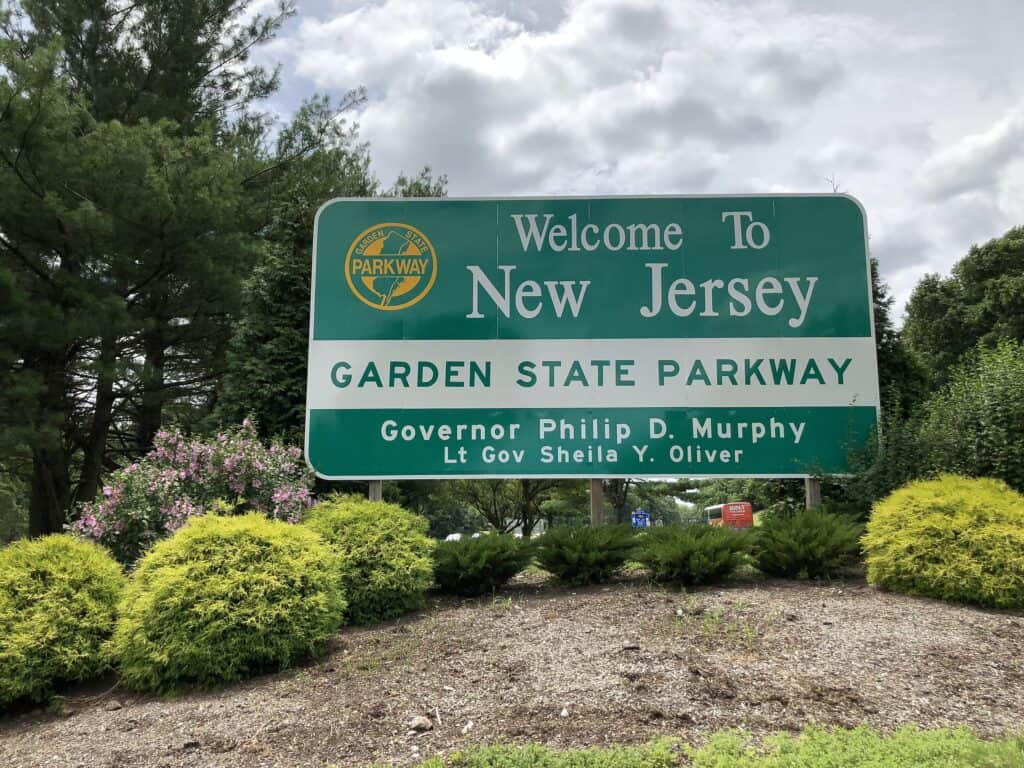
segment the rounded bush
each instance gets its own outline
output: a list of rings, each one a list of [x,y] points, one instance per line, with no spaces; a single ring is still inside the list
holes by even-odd
[[[875,504],[862,544],[867,557],[868,581],[885,589],[909,594],[994,607],[1011,608],[1024,606],[1024,497],[999,480],[975,479],[946,475],[936,479],[911,483]]]
[[[193,518],[171,538],[160,542],[141,559],[124,594],[111,647],[124,682],[131,688],[161,692],[236,680],[261,671],[284,668],[296,660],[319,651],[325,641],[340,624],[345,606],[331,551],[312,531],[252,513],[235,517],[204,516]]]
[[[690,586],[714,583],[724,580],[744,561],[751,548],[751,538],[747,533],[729,528],[704,525],[673,525],[660,528],[653,528],[643,534],[636,558],[651,570],[654,579]]]
[[[856,556],[860,548],[859,540],[863,532],[863,526],[846,517],[815,509],[800,511],[792,515],[778,514],[768,515],[755,530],[758,567],[766,574],[789,578],[821,578],[836,574]]]
[[[530,543],[509,535],[491,534],[474,538],[466,538],[456,541],[445,541],[438,544],[434,553],[435,563],[434,577],[439,587],[444,592],[465,596],[477,596],[489,593],[502,586],[527,566],[533,558],[533,548]]]
[[[124,577],[119,566],[107,552],[97,545],[66,535],[52,535],[34,540],[21,540],[0,551],[0,706],[24,697],[42,702],[58,682],[83,680],[100,673],[105,667],[103,645],[114,629],[117,603],[124,585]]]
[[[356,495],[331,497],[314,507],[304,523],[319,535],[335,550],[341,583],[348,601],[347,621],[356,624],[369,624],[391,619],[424,606],[424,592],[432,585],[434,541],[426,535],[429,525],[426,519],[392,503],[369,501]]]
[[[637,541],[629,524],[592,527],[582,526],[553,528],[538,540],[537,557],[539,565],[565,583],[579,586],[607,582],[632,554],[636,547]]]

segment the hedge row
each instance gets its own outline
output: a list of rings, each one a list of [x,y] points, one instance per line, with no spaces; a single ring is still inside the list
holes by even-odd
[[[478,540],[444,543],[436,552],[436,580],[442,589],[460,594],[479,594],[504,584],[531,555],[539,565],[569,585],[606,582],[626,561],[635,560],[647,568],[655,580],[688,586],[720,582],[746,563],[769,575],[790,578],[827,578],[838,574],[863,551],[866,556],[868,581],[882,588],[913,595],[999,608],[1024,608],[1024,497],[1001,481],[948,475],[907,485],[876,504],[867,525],[817,509],[790,515],[771,515],[759,526],[746,532],[711,526],[668,526],[635,533],[625,526],[585,527],[554,529],[534,542],[517,542],[507,537],[488,536]]]
[[[20,699],[42,701],[61,683],[86,679],[115,666],[124,685],[133,689],[162,692],[241,679],[257,672],[280,669],[320,651],[331,634],[345,623],[368,623],[388,619],[423,605],[423,594],[432,582],[432,546],[424,520],[393,505],[340,496],[323,501],[302,526],[272,520],[260,514],[194,517],[172,537],[160,541],[140,559],[128,579],[106,549],[65,534],[19,542],[0,551],[0,708]]]
[[[496,535],[440,544],[435,553],[435,579],[442,590],[463,595],[483,594],[502,585],[534,557],[538,565],[564,583],[577,586],[607,582],[627,561],[636,561],[646,567],[655,580],[689,586],[721,582],[742,565],[751,563],[770,575],[809,578],[831,576],[841,571],[859,552],[862,527],[845,518],[812,509],[789,517],[774,517],[752,532],[701,525],[653,528],[637,534],[628,525],[554,528],[532,543]]]
[[[1024,606],[1024,498],[1001,482],[948,476],[907,486],[876,505],[863,538],[860,525],[813,509],[790,517],[772,517],[748,533],[709,526],[670,526],[635,534],[626,526],[555,529],[533,543],[496,535],[436,545],[426,536],[427,521],[394,505],[345,496],[330,497],[315,508],[302,526],[275,521],[258,514],[196,517],[172,537],[156,544],[139,562],[128,580],[104,548],[64,535],[16,543],[0,551],[0,707],[20,699],[43,700],[59,683],[84,679],[116,665],[125,685],[142,690],[165,691],[238,679],[263,670],[279,669],[316,652],[342,623],[375,623],[423,606],[425,591],[435,579],[442,590],[474,596],[496,589],[534,560],[565,583],[576,585],[604,582],[630,559],[645,565],[655,579],[687,586],[721,581],[745,563],[774,575],[811,578],[835,574],[864,546],[869,581],[881,587],[911,594],[1005,608]]]

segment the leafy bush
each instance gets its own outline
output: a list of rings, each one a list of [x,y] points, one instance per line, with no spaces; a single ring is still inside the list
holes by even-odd
[[[70,527],[73,532],[107,546],[121,563],[131,564],[156,541],[173,533],[191,517],[208,512],[215,501],[232,500],[239,511],[258,511],[272,518],[297,522],[311,502],[312,476],[302,460],[300,449],[275,444],[263,446],[251,422],[246,421],[239,427],[222,433],[210,440],[188,439],[175,432],[158,432],[153,450],[141,460],[113,473],[109,484],[96,501],[82,505],[78,519]]]
[[[533,558],[533,547],[527,542],[508,535],[492,534],[474,538],[466,538],[456,541],[444,541],[439,543],[434,552],[434,578],[442,591],[465,596],[475,596],[488,593],[500,587],[527,566]]]
[[[347,621],[358,624],[367,624],[391,619],[424,606],[424,593],[433,581],[433,541],[427,537],[428,523],[424,518],[407,511],[398,505],[385,502],[371,502],[357,495],[331,497],[314,507],[307,517],[307,524],[330,544],[338,556],[338,568],[348,604]]]
[[[100,546],[65,535],[53,535],[33,540],[22,540],[0,550],[0,706],[25,696],[41,702],[58,682],[87,679],[105,669],[102,646],[114,629],[117,602],[124,584],[124,577],[118,564]]]
[[[537,559],[540,566],[568,584],[581,585],[606,582],[632,555],[636,546],[636,539],[630,526],[626,524],[594,527],[581,526],[553,528],[539,539],[537,547]]]
[[[340,624],[345,606],[331,551],[312,531],[252,513],[234,517],[194,517],[171,538],[159,543],[141,559],[124,594],[111,648],[124,682],[134,689],[163,691],[241,679],[258,671],[284,668],[299,658],[315,653]]]
[[[933,472],[946,472],[975,477],[1000,478],[1019,491],[1024,492],[1024,345],[1017,342],[1004,342],[992,349],[980,348],[961,366],[954,370],[950,383],[923,404],[918,440],[926,454],[927,469]]]
[[[972,479],[948,475],[933,480],[915,482],[895,492],[875,505],[862,542],[867,558],[867,575],[870,582],[886,589],[909,594],[1004,608],[1024,606],[1024,497],[1001,481],[990,479]]]
[[[541,745],[529,745],[521,747],[503,745],[471,749],[442,757],[435,757],[419,764],[419,768],[674,768],[681,765],[679,754],[672,740],[662,739],[645,746],[635,747],[593,748],[567,750],[560,752]]]
[[[813,727],[796,736],[786,734],[768,737],[758,746],[742,732],[727,732],[712,735],[708,743],[700,747],[682,745],[671,739],[662,739],[642,747],[593,748],[558,751],[539,745],[482,747],[430,759],[419,764],[418,768],[684,768],[879,768],[949,768],[1017,768],[1024,763],[1024,739],[1012,737],[989,741],[980,739],[966,728],[925,731],[906,725],[892,734],[883,734],[866,727],[828,731]]]
[[[815,509],[805,510],[792,515],[768,515],[755,530],[757,565],[766,574],[791,578],[817,578],[833,575],[858,554],[860,548],[859,540],[864,528],[848,518]]]
[[[924,731],[912,726],[906,726],[887,736],[867,727],[829,731],[813,727],[796,736],[783,734],[767,738],[758,746],[740,732],[714,734],[705,746],[685,748],[690,768],[843,768],[949,768],[1010,768],[1024,764],[1024,741],[1014,737],[985,742],[965,728]]]
[[[726,527],[702,525],[670,526],[650,529],[642,537],[636,558],[651,570],[653,576],[656,580],[673,582],[688,586],[719,582],[728,577],[746,558],[751,549],[752,540],[749,534]]]

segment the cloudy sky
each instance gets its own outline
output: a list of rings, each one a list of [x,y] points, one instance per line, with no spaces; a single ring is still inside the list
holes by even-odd
[[[862,201],[868,212],[872,249],[901,306],[921,274],[946,271],[971,246],[1024,222],[1024,56],[1019,55],[1024,3],[1019,0],[717,0],[299,0],[298,15],[259,57],[283,64],[283,89],[270,106],[286,115],[303,95],[316,91],[336,94],[365,85],[369,98],[357,117],[362,138],[370,143],[375,172],[384,183],[427,164],[448,176],[451,195],[831,192],[833,182]]]

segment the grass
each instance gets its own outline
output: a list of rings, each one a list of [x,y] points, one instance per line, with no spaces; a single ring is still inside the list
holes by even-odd
[[[707,609],[699,597],[692,595],[687,598],[685,607],[678,609],[672,619],[673,633],[692,637],[696,634],[719,649],[740,651],[753,655],[759,654],[762,631],[760,624],[752,617],[745,615],[749,607],[744,601],[738,601],[728,607],[718,607]]]
[[[361,648],[359,653],[346,656],[341,662],[341,676],[347,678],[377,673],[386,667],[390,670],[403,670],[409,668],[429,635],[433,633],[440,624],[440,618],[433,615],[421,620],[397,625],[391,633],[376,638]]]
[[[418,764],[419,768],[929,768],[1018,768],[1024,765],[1024,737],[1014,736],[984,741],[966,728],[927,730],[906,726],[890,734],[884,734],[867,727],[829,731],[809,726],[802,734],[771,736],[758,743],[740,730],[714,734],[704,746],[696,747],[671,739],[660,739],[642,747],[591,748],[557,751],[541,745],[480,747],[432,758]]]
[[[490,607],[492,610],[505,611],[511,611],[515,606],[515,601],[512,595],[502,596],[495,595],[491,600]]]

